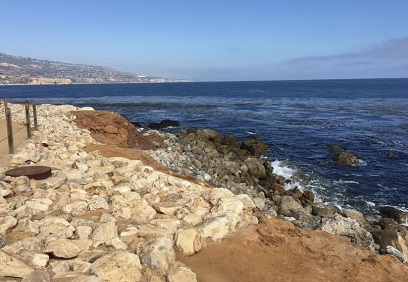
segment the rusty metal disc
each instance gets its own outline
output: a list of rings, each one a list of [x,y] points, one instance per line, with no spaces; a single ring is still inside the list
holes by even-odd
[[[51,176],[51,168],[46,166],[22,166],[24,167],[20,167],[9,170],[4,173],[6,174],[4,175],[13,177],[26,176],[31,179],[40,180],[45,179]]]

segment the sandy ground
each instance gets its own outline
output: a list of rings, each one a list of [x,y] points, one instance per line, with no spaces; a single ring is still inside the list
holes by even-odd
[[[289,222],[277,219],[272,219],[238,232],[232,236],[218,243],[212,243],[194,255],[189,257],[178,255],[177,259],[192,269],[196,274],[199,282],[227,282],[238,281],[242,282],[265,281],[408,281],[408,266],[399,262],[394,256],[381,256],[345,240],[323,231],[306,231],[296,228]]]
[[[8,166],[9,164],[9,151],[7,135],[7,128],[6,121],[3,117],[3,119],[0,119],[0,166]],[[12,122],[13,132],[17,132],[13,135],[14,141],[15,152],[17,152],[18,148],[24,144],[24,141],[28,140],[27,139],[27,133],[24,125],[18,123]]]

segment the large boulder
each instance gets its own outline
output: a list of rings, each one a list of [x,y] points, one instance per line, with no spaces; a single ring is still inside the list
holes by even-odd
[[[384,229],[378,230],[374,230],[372,233],[375,243],[379,245],[381,253],[389,253],[394,255],[403,261],[408,261],[408,232],[406,227],[401,225],[390,222],[385,223],[382,219],[381,226]],[[394,249],[399,251],[397,252],[389,252]],[[403,259],[402,260],[400,254],[401,254]]]
[[[140,263],[139,257],[135,254],[124,251],[118,251],[106,255],[98,259],[92,264],[91,268],[91,272],[96,275],[104,281],[127,281],[131,282],[135,281],[139,281],[141,277],[141,271],[142,267]]]
[[[55,257],[62,258],[72,258],[77,256],[81,251],[79,247],[72,243],[72,241],[67,239],[58,239],[48,243],[48,244],[43,251],[45,253],[52,253]]]
[[[255,157],[259,157],[266,154],[268,147],[263,141],[255,139],[246,139],[248,140],[244,140],[241,145],[241,149],[247,150],[249,153]]]
[[[372,250],[374,250],[373,244],[374,242],[373,237],[371,233],[361,227],[358,222],[354,219],[344,217],[339,214],[335,214],[333,218],[322,218],[322,230],[338,236],[346,239],[352,242],[360,245]]]
[[[201,235],[196,229],[192,228],[188,229],[179,229],[176,234],[175,239],[175,243],[178,249],[185,255],[192,255],[197,252],[201,250],[202,244],[202,240]]]
[[[143,264],[155,270],[159,273],[163,275],[168,275],[170,270],[171,265],[175,262],[175,253],[173,249],[173,243],[170,239],[163,237],[157,237],[159,238],[152,239],[146,242],[143,242],[138,245],[137,252]]]
[[[380,213],[383,217],[389,218],[395,220],[397,223],[402,224],[402,223],[406,224],[408,221],[408,213],[401,211],[393,207],[389,206],[382,206],[377,208]]]
[[[250,157],[245,160],[245,163],[248,168],[248,174],[253,178],[257,179],[261,179],[266,177],[266,170],[263,164],[257,159],[253,157]]]
[[[280,201],[279,210],[280,214],[284,215],[285,216],[292,216],[292,213],[296,211],[303,211],[303,208],[301,204],[292,197],[290,196],[282,196],[281,200]]]
[[[34,270],[34,269],[18,259],[12,256],[1,251],[0,252],[0,276],[5,277],[13,277],[22,278],[27,275]]]

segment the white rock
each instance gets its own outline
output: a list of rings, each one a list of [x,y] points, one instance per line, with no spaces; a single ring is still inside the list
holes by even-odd
[[[222,239],[235,229],[231,226],[230,219],[226,216],[218,216],[220,217],[211,218],[203,222],[196,227],[199,228],[203,239],[210,238],[215,241],[218,241]]]
[[[328,232],[347,239],[353,242],[368,248],[372,248],[373,239],[372,234],[364,229],[360,227],[359,223],[354,219],[342,217],[341,215],[335,213],[334,218],[323,218],[321,230]]]
[[[64,272],[66,273],[59,272],[61,273],[57,273],[53,278],[53,281],[56,282],[102,282],[104,281],[94,275],[90,276],[81,274],[74,272]]]
[[[93,245],[95,247],[97,247],[102,244],[108,242],[113,239],[113,238],[118,237],[116,223],[112,221],[110,222],[104,223],[95,229],[92,235]]]
[[[78,200],[65,205],[63,208],[63,210],[65,213],[69,213],[75,216],[78,216],[84,214],[88,209],[88,203],[85,201],[80,201]]]
[[[173,249],[173,242],[168,238],[162,237],[152,239],[146,242],[143,242],[138,245],[137,252],[142,262],[149,267],[155,270],[159,273],[163,275],[167,275],[169,273],[170,267],[175,261],[175,253]]]
[[[47,266],[49,260],[49,256],[46,254],[36,252],[32,251],[24,251],[20,253],[20,257],[31,264],[32,266],[37,267],[46,267],[46,264]]]
[[[39,222],[40,228],[40,235],[43,236],[48,236],[53,235],[53,237],[58,238],[71,238],[75,230],[76,229],[72,226],[65,220],[61,218],[55,217],[48,217],[50,218],[45,218]]]
[[[254,198],[253,201],[253,202],[256,206],[258,208],[261,210],[264,210],[265,206],[265,202],[266,202],[264,198],[262,198],[256,197],[258,198]]]
[[[49,242],[48,244],[43,251],[45,253],[53,253],[55,257],[62,258],[72,258],[77,256],[81,251],[80,247],[79,249],[75,244],[73,244],[71,240],[63,239],[60,239]]]
[[[109,209],[109,205],[105,199],[101,197],[95,196],[89,201],[89,210],[105,209]]]
[[[225,199],[234,197],[234,195],[230,190],[223,188],[214,188],[210,193],[208,197],[208,199],[211,203],[211,204],[215,205],[220,198]]]
[[[242,201],[241,202],[238,198],[232,197],[234,198],[223,198],[219,199],[211,211],[211,216],[213,217],[222,216],[224,215],[231,218],[236,219],[236,217],[242,215],[243,209],[244,209],[244,205]],[[233,223],[231,224],[237,224],[235,223],[237,222]]]
[[[114,238],[108,242],[107,241],[107,245],[111,245],[112,246],[117,250],[125,250],[129,247],[118,237],[117,237],[115,238]]]
[[[33,162],[37,163],[38,162],[42,159],[42,155],[39,150],[33,149],[35,150],[31,150],[29,154],[29,159]]]
[[[82,189],[71,189],[70,197],[73,201],[77,200],[84,201],[88,200],[89,196],[88,196],[87,192]]]
[[[168,231],[168,233],[173,234],[175,234],[178,228],[181,224],[181,222],[180,220],[170,219],[153,219],[155,220],[151,220],[150,223],[151,224],[158,227]]]
[[[244,207],[244,211],[247,212],[252,212],[253,208],[257,207],[256,206],[256,204],[248,195],[244,194],[241,194],[234,196],[241,201],[243,203]],[[263,200],[263,205],[265,205],[265,200]]]
[[[53,176],[41,181],[40,182],[40,187],[43,189],[56,189],[60,187],[66,182],[67,178],[67,177],[64,173],[60,172],[59,174],[58,172],[58,176]]]
[[[80,163],[75,163],[75,164],[78,169],[79,170],[83,172],[89,171],[87,170],[89,169],[88,165]]]
[[[132,218],[138,219],[143,222],[147,222],[153,219],[156,214],[156,211],[151,207],[147,204],[143,203],[138,204],[132,208]]]
[[[27,237],[23,239],[17,241],[10,245],[8,245],[4,246],[3,250],[8,253],[11,254],[11,253],[18,254],[27,250],[28,256],[32,257],[30,251],[37,253],[41,252],[44,247],[44,240],[38,237],[39,236],[36,237]],[[30,259],[29,257],[28,260]]]
[[[62,273],[69,272],[70,270],[70,266],[68,262],[69,261],[57,261],[51,264],[52,268],[52,271],[55,273]]]
[[[201,250],[202,246],[202,238],[200,233],[196,230],[192,228],[190,229],[179,229],[176,234],[175,241],[176,245],[181,252],[185,255],[192,255],[197,252]]]
[[[25,276],[23,280],[20,282],[50,282],[52,281],[50,276],[48,272],[46,271],[40,270],[36,270],[29,273],[29,274]]]
[[[26,201],[26,203],[25,204],[32,209],[38,210],[39,212],[42,211],[47,211],[49,207],[50,204],[52,204],[52,201],[48,199],[34,199],[31,201]]]
[[[77,259],[76,259],[71,262],[72,269],[74,272],[81,273],[87,273],[90,271],[91,267],[92,264],[88,262]]]
[[[0,276],[15,277],[22,278],[29,274],[33,269],[33,268],[27,265],[18,259],[11,256],[1,251],[0,252]]]
[[[180,267],[168,275],[168,282],[196,282],[197,280],[196,274],[189,269],[185,267]]]
[[[7,216],[0,218],[0,235],[5,235],[10,228],[11,228],[18,224],[16,223],[18,222],[16,218],[12,216]]]
[[[88,226],[77,226],[75,232],[78,238],[81,239],[88,239],[92,233],[92,228]]]
[[[35,235],[39,233],[39,226],[38,221],[32,221],[27,218],[20,219],[17,225],[14,230],[14,232],[22,232],[35,234]]]
[[[100,278],[105,281],[113,281],[130,282],[139,281],[141,277],[141,271],[142,267],[138,256],[134,254],[128,252],[122,251],[117,251],[104,256],[98,259],[93,263],[91,267],[91,271]]]

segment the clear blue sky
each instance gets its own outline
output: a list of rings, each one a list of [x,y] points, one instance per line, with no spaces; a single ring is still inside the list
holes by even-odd
[[[135,73],[205,81],[210,80],[265,80],[288,79],[358,78],[383,77],[408,77],[408,0],[402,0],[258,0],[201,0],[114,0],[80,0],[0,0],[0,53],[73,63],[97,64]]]

